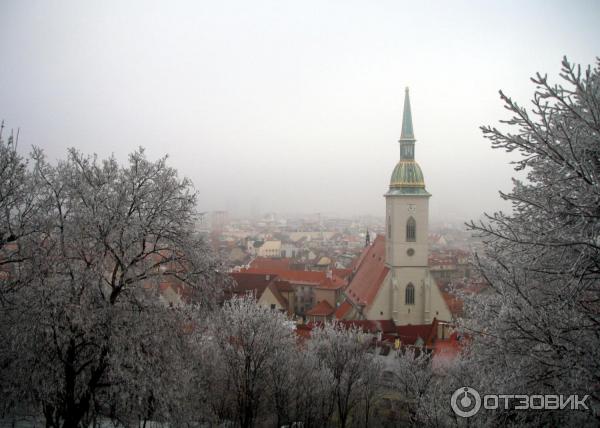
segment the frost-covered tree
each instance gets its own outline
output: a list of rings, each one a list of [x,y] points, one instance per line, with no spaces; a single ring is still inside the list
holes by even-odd
[[[600,387],[600,231],[600,61],[592,68],[583,69],[568,62],[565,57],[562,64],[562,85],[551,84],[546,77],[538,74],[532,80],[536,86],[531,110],[526,110],[501,92],[501,97],[513,117],[505,122],[506,128],[483,127],[483,132],[495,148],[520,153],[520,158],[514,161],[515,169],[526,172],[526,180],[514,180],[514,190],[501,196],[512,203],[512,212],[491,214],[484,223],[469,225],[484,239],[485,253],[478,256],[479,269],[492,290],[468,302],[464,326],[473,336],[473,357],[478,360],[474,369],[482,373],[492,373],[488,390],[503,393],[569,394],[590,395],[588,403],[593,410],[586,412],[550,411],[531,414],[505,412],[498,415],[498,420],[542,423],[550,425],[599,421]]]
[[[21,273],[27,272],[19,266],[29,262],[33,248],[21,246],[21,241],[35,237],[37,223],[38,203],[39,190],[27,168],[27,161],[17,151],[17,138],[11,133],[7,140],[3,139],[4,122],[0,124],[0,275],[3,279],[2,288],[0,288],[0,302],[7,297],[8,293],[14,288],[28,281]]]
[[[443,366],[435,365],[432,353],[423,349],[414,349],[408,348],[400,351],[390,368],[392,376],[394,388],[398,393],[399,401],[398,405],[403,413],[406,413],[407,422],[412,426],[440,427],[468,426],[473,421],[461,419],[453,412],[450,405],[450,396],[460,387],[469,386],[483,392],[488,391],[490,379],[486,372],[477,372],[478,368],[467,348],[465,352],[458,355],[451,361],[447,362]],[[489,419],[482,411],[475,421],[475,426],[494,426],[493,419]]]
[[[23,158],[17,153],[16,144],[12,135],[9,138],[7,142],[3,140],[2,132],[4,127],[3,121],[0,125],[0,217],[0,250],[4,248],[6,244],[16,241],[20,234],[20,226],[22,222],[15,218],[15,213],[20,211],[19,207],[22,205],[26,196],[23,187],[26,183],[25,177],[26,173],[26,164]]]
[[[291,421],[296,422],[301,422],[303,427],[310,428],[323,427],[328,426],[335,407],[335,396],[334,383],[331,371],[325,368],[317,355],[303,347],[301,351],[291,362],[290,367],[293,379],[293,387],[290,392],[292,397]]]
[[[368,352],[373,340],[373,336],[363,332],[356,327],[347,328],[335,323],[327,323],[320,327],[313,329],[307,351],[315,354],[319,362],[320,370],[327,373],[332,382],[335,416],[338,425],[342,428],[348,426],[353,416],[359,416],[355,411],[365,398],[366,388],[373,387],[371,382],[377,379],[371,375],[369,368],[374,364],[373,355]],[[359,422],[363,418],[357,418]]]
[[[179,357],[184,344],[188,318],[182,309],[165,307],[159,299],[159,284],[167,278],[185,287],[187,297],[198,305],[211,304],[217,265],[204,242],[193,233],[196,196],[188,179],[180,179],[164,158],[154,162],[147,160],[142,149],[130,155],[128,166],[120,166],[114,158],[99,161],[71,149],[67,159],[55,166],[48,163],[39,149],[33,149],[31,179],[39,193],[36,205],[35,235],[17,241],[18,246],[32,256],[28,264],[20,264],[19,268],[27,271],[27,283],[15,289],[2,307],[1,339],[4,345],[0,351],[2,395],[0,401],[6,406],[28,404],[45,416],[48,426],[74,427],[86,425],[97,415],[108,415],[116,419],[166,419],[175,412],[179,389],[173,371],[185,368]]]
[[[206,347],[212,347],[213,370],[216,375],[207,379],[219,393],[207,398],[213,402],[209,405],[218,411],[219,418],[234,421],[241,427],[253,427],[259,418],[266,419],[271,415],[275,415],[277,424],[287,422],[289,402],[285,388],[290,388],[287,377],[291,372],[290,362],[296,350],[296,340],[293,328],[282,313],[260,306],[252,296],[236,297],[225,303],[221,311],[215,312],[215,317],[211,319],[207,331],[203,333]],[[225,403],[231,407],[225,408],[220,406]],[[280,380],[283,384],[277,385]]]
[[[299,341],[293,326],[280,312],[259,306],[253,296],[233,297],[211,316],[205,328],[197,331],[195,340],[199,362],[194,370],[192,396],[197,398],[195,421],[214,425],[231,424],[242,427],[259,426],[302,426],[307,427],[348,426],[371,426],[371,417],[380,388],[382,368],[369,350],[373,337],[356,329],[348,329],[332,324],[315,327],[307,341]]]
[[[408,348],[399,353],[395,361],[392,370],[395,388],[403,399],[411,417],[411,421],[416,423],[418,420],[415,416],[418,412],[420,405],[430,399],[431,393],[433,392],[432,387],[435,381],[435,374],[431,365],[431,358],[430,354],[412,348]]]
[[[375,412],[380,402],[381,396],[383,392],[383,372],[384,364],[375,358],[372,358],[369,364],[367,364],[362,373],[359,386],[360,394],[360,400],[358,404],[356,420],[357,424],[367,428],[380,422],[375,417]]]

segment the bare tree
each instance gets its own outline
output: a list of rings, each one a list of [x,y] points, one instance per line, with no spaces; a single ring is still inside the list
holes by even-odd
[[[17,150],[17,138],[11,133],[7,140],[3,140],[4,121],[0,125],[0,272],[3,282],[0,291],[0,302],[7,298],[12,289],[27,282],[27,278],[23,277],[26,270],[19,268],[30,260],[32,248],[23,245],[22,241],[31,238],[36,239],[39,189],[27,167],[27,160],[20,155]]]
[[[360,398],[358,414],[362,416],[362,425],[367,428],[378,422],[373,416],[377,407],[383,391],[383,364],[374,357],[369,364],[364,369],[362,373],[360,385]]]
[[[335,408],[335,393],[332,372],[324,367],[317,355],[303,347],[296,358],[292,360],[290,366],[293,377],[292,400],[291,421],[296,422],[301,422],[305,428],[328,426],[332,414]]]
[[[288,369],[288,352],[294,350],[296,345],[294,332],[283,314],[257,305],[255,298],[249,297],[235,297],[225,303],[222,311],[216,313],[209,326],[208,334],[214,347],[214,359],[222,364],[220,371],[223,376],[219,381],[225,383],[231,388],[228,392],[233,398],[233,414],[239,426],[244,427],[254,426],[261,413],[266,407],[267,413],[274,412],[278,418],[284,417],[286,412],[283,408],[285,404],[281,396],[283,392],[273,387],[272,380],[283,378]],[[267,399],[273,397],[278,399],[273,409],[266,406]]]
[[[369,366],[373,363],[372,354],[368,353],[373,337],[354,327],[346,328],[335,323],[327,323],[322,326],[313,330],[308,350],[316,355],[320,364],[320,369],[330,374],[334,393],[336,415],[339,426],[343,428],[348,425],[352,412],[362,399],[361,395],[365,380],[365,375],[368,371]]]
[[[116,391],[154,403],[136,408],[141,417],[158,415],[159,401],[175,398],[176,384],[160,382],[173,357],[171,348],[182,346],[180,330],[184,328],[185,318],[174,309],[168,310],[159,303],[158,289],[161,278],[170,278],[185,287],[189,296],[197,302],[210,302],[213,295],[211,288],[218,267],[203,241],[193,233],[194,209],[197,198],[188,180],[178,178],[175,170],[167,166],[165,158],[150,163],[141,149],[130,156],[128,167],[120,167],[113,157],[100,162],[71,149],[68,158],[54,166],[48,163],[39,149],[34,149],[32,179],[42,195],[37,201],[39,214],[35,239],[20,241],[19,245],[36,247],[28,268],[30,281],[11,296],[11,304],[3,306],[2,338],[8,346],[1,352],[6,363],[0,374],[5,402],[21,401],[40,406],[49,426],[74,427],[84,425],[98,412],[118,415],[120,406],[114,404]],[[164,393],[167,387],[172,388],[169,394]]]
[[[459,354],[451,361],[440,367],[434,368],[434,361],[432,353],[420,348],[408,348],[400,350],[391,367],[394,388],[399,394],[401,408],[407,412],[407,419],[410,425],[432,427],[469,426],[470,420],[460,420],[450,407],[450,397],[459,387],[470,386],[481,391],[486,391],[489,386],[489,378],[485,372],[479,372],[476,362],[472,361],[471,356],[468,352]],[[474,426],[481,426],[494,425],[493,420],[487,418],[483,412],[473,420]]]
[[[500,196],[513,203],[512,213],[496,213],[480,224],[471,223],[470,227],[484,238],[485,253],[478,256],[479,268],[493,291],[469,301],[464,327],[474,335],[473,355],[478,361],[478,371],[495,374],[491,378],[498,393],[575,394],[590,395],[591,412],[537,412],[535,422],[550,425],[577,424],[599,418],[600,390],[600,304],[600,61],[592,68],[583,69],[568,62],[565,57],[562,64],[562,85],[550,84],[546,76],[538,74],[532,80],[536,86],[531,111],[527,111],[501,92],[502,99],[513,117],[505,122],[507,131],[489,127],[481,128],[494,147],[521,154],[514,168],[528,173],[525,181],[515,180],[512,192]],[[517,416],[508,411],[498,417],[534,417],[530,415]]]

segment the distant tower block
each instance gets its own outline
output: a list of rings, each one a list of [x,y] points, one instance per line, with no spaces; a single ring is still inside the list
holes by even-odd
[[[229,218],[228,211],[213,211],[211,214],[211,229],[213,233],[222,234],[224,227],[228,224]]]

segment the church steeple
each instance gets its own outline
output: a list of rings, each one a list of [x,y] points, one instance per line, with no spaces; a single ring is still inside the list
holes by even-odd
[[[386,265],[391,269],[390,288],[390,312],[395,323],[412,323],[431,322],[428,288],[429,279],[427,270],[428,262],[428,215],[430,194],[426,190],[423,174],[419,165],[415,158],[415,141],[409,92],[406,87],[400,139],[400,158],[392,173],[389,189],[386,193]]]
[[[418,164],[415,160],[415,144],[416,140],[414,136],[409,91],[408,86],[405,90],[404,107],[402,122],[401,136],[399,140],[400,146],[400,159],[393,172],[390,182],[390,190],[387,194],[402,195],[414,195],[429,196],[429,194],[425,189],[425,184],[422,172]]]
[[[402,127],[401,134],[401,140],[415,141],[414,137],[412,119],[410,100],[409,93],[409,87],[405,87],[405,93],[404,106]]]
[[[400,144],[400,160],[414,160],[414,145],[415,141],[412,120],[409,92],[409,88],[407,86],[405,90],[404,107],[401,134],[399,142]]]

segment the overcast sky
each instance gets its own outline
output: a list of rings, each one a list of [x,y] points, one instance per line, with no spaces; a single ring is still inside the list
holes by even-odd
[[[525,104],[531,97],[533,86],[528,79],[538,70],[557,77],[563,54],[578,63],[591,64],[600,53],[600,1],[565,1],[315,1],[41,1],[0,1],[0,116],[11,128],[20,128],[20,148],[27,152],[32,145],[43,147],[51,159],[64,158],[69,146],[104,157],[114,153],[121,161],[138,146],[145,146],[151,159],[169,153],[171,164],[192,180],[200,193],[200,210],[226,209],[234,213],[292,212],[384,215],[384,194],[398,156],[404,88],[410,87],[416,144],[416,158],[422,167],[431,199],[431,218],[467,219],[500,207],[497,190],[509,190],[512,171],[506,154],[492,150],[477,127],[507,117],[497,94],[500,88]]]

